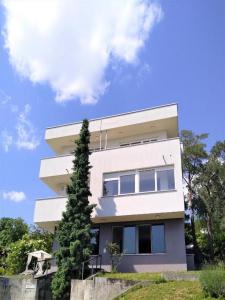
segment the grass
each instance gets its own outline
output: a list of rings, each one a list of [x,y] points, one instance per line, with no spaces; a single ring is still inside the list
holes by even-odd
[[[157,281],[161,279],[162,278],[161,273],[105,273],[98,275],[101,277],[117,279],[131,280],[138,281]]]
[[[181,281],[173,281],[169,282],[155,284],[151,284],[145,287],[140,287],[129,291],[122,296],[117,299],[122,300],[191,300],[189,299],[198,300],[208,299],[206,300],[215,299],[216,298],[205,298],[203,293],[199,282]]]

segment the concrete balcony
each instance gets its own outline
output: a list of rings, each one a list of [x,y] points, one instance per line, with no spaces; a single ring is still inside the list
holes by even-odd
[[[131,221],[154,220],[171,219],[184,217],[184,205],[182,200],[183,196],[181,192],[174,191],[160,192],[153,192],[133,194],[116,196],[117,197],[101,197],[96,202],[97,206],[93,212],[92,217],[92,221],[95,223],[102,223]],[[48,230],[53,231],[55,226],[60,220],[62,216],[62,213],[65,209],[67,198],[65,197],[59,197],[57,198],[53,198],[37,200],[35,208],[34,222],[40,226]]]
[[[141,144],[93,152],[90,157],[90,163],[92,166],[90,177],[90,188],[92,195],[89,199],[90,203],[97,204],[96,210],[93,213],[93,222],[99,223],[110,222],[166,219],[175,218],[183,218],[184,214],[184,205],[182,185],[181,159],[179,138],[177,138]],[[175,190],[170,191],[141,193],[113,196],[115,197],[102,197],[103,189],[103,174],[115,172],[125,171],[167,166],[172,165],[174,169],[175,185]],[[72,165],[73,155],[66,155],[47,159],[41,160],[40,178],[56,192],[59,194],[63,186],[69,182],[70,175],[73,164]],[[51,199],[37,200],[35,211],[34,221],[41,226],[54,228],[55,224],[60,220],[62,213],[65,208],[66,200],[65,196]]]
[[[92,165],[91,174],[91,191],[95,198],[101,197],[102,189],[102,177],[104,173],[114,172],[145,168],[151,168],[168,165],[174,165],[175,171],[176,189],[182,188],[181,160],[180,157],[180,143],[179,138],[174,138],[154,142],[144,143],[123,147],[111,148],[94,152],[90,156],[90,164]],[[57,193],[59,193],[62,185],[68,183],[73,164],[72,165],[73,155],[64,155],[51,158],[42,159],[41,162],[39,177],[44,182]]]

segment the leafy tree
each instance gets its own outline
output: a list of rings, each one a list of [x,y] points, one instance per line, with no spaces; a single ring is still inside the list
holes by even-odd
[[[193,201],[195,196],[195,180],[200,172],[203,165],[204,160],[207,159],[207,153],[205,149],[206,144],[202,141],[207,138],[209,134],[205,134],[195,135],[192,131],[186,130],[181,131],[181,140],[184,148],[182,155],[182,160],[183,178],[186,185],[188,191],[187,198],[188,208],[190,215],[190,223],[192,239],[196,256],[196,260],[199,261],[201,253],[197,243],[195,228],[195,214],[193,205]]]
[[[0,247],[4,248],[9,246],[11,243],[15,242],[23,237],[24,234],[28,233],[28,231],[29,229],[27,224],[20,218],[12,219],[14,218],[1,218],[0,221]]]
[[[89,204],[88,198],[91,194],[89,188],[89,179],[90,167],[89,160],[90,150],[89,152],[90,135],[88,127],[89,125],[88,120],[84,120],[82,126],[79,139],[75,143],[75,147],[73,165],[73,172],[70,179],[70,183],[67,187],[68,200],[67,202],[66,209],[59,224],[57,231],[57,236],[59,244],[59,248],[56,254],[58,269],[52,281],[52,290],[54,299],[70,299],[70,286],[72,278],[80,278],[81,272],[81,264],[89,258],[91,254],[91,215],[94,205]]]
[[[205,162],[198,177],[196,178],[195,183],[197,187],[197,193],[196,202],[194,205],[199,217],[203,223],[203,227],[207,234],[207,241],[205,251],[205,255],[209,261],[213,262],[216,259],[225,260],[225,141],[216,143],[212,149],[208,158],[207,162]]]
[[[12,219],[14,218],[1,218],[0,221],[0,263],[1,273],[5,273],[6,263],[6,258],[10,249],[10,245],[15,242],[19,240],[23,237],[23,235],[28,233],[28,225],[20,218]]]
[[[47,233],[44,234],[44,239],[42,235],[42,234],[37,235],[33,235],[33,233],[29,234],[27,233],[19,240],[11,244],[9,253],[6,259],[6,268],[7,274],[11,275],[12,274],[18,274],[24,271],[26,267],[26,264],[29,251],[30,252],[41,250],[48,252],[51,252],[52,244],[52,235]]]

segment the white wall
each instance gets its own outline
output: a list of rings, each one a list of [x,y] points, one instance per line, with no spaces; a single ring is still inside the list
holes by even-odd
[[[178,138],[169,140],[134,146],[101,151],[92,153],[90,157],[90,162],[93,167],[91,171],[90,189],[92,194],[90,198],[91,203],[97,204],[96,213],[96,217],[125,216],[153,214],[171,212],[184,212],[184,206],[182,184],[181,162],[180,149],[180,142]],[[107,173],[132,170],[153,167],[167,166],[165,165],[174,165],[175,183],[175,191],[143,193],[131,195],[126,195],[114,197],[102,198],[102,192],[103,174]],[[71,172],[73,156],[69,155],[50,159],[42,160],[40,172],[40,177],[44,180],[48,181],[60,175],[63,178],[68,178],[67,170]],[[58,198],[60,199],[37,201],[35,211],[35,223],[41,220],[58,220],[61,216],[62,211],[65,206],[66,198]]]

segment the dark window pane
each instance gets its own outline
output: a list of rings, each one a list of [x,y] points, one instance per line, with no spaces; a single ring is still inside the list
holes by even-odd
[[[91,232],[93,235],[92,239],[91,237],[92,250],[92,254],[94,255],[98,255],[99,253],[99,228],[93,228],[92,227]]]
[[[124,236],[123,245],[123,252],[128,254],[135,253],[136,251],[136,237],[135,239],[136,231],[136,227],[124,227],[123,238]]]
[[[141,171],[139,174],[139,182],[140,192],[150,191],[154,191],[155,189],[155,171],[153,170],[149,171]]]
[[[123,227],[113,227],[113,243],[117,243],[115,244],[119,245],[120,251],[121,253],[123,249]]]
[[[150,225],[143,225],[145,226],[140,226],[138,227],[139,231],[139,253],[151,253],[151,238],[150,229]]]
[[[108,181],[104,181],[103,186],[103,196],[111,196],[118,195],[118,180],[110,180]]]
[[[161,253],[165,252],[165,238],[164,229],[164,225],[152,225],[152,235],[151,233],[152,239],[152,253]]]
[[[125,175],[120,177],[120,194],[133,193],[135,192],[135,175],[133,174],[131,175]]]
[[[172,169],[168,170],[157,171],[157,190],[161,191],[162,190],[168,190],[173,189],[175,188],[174,175],[174,170]]]

